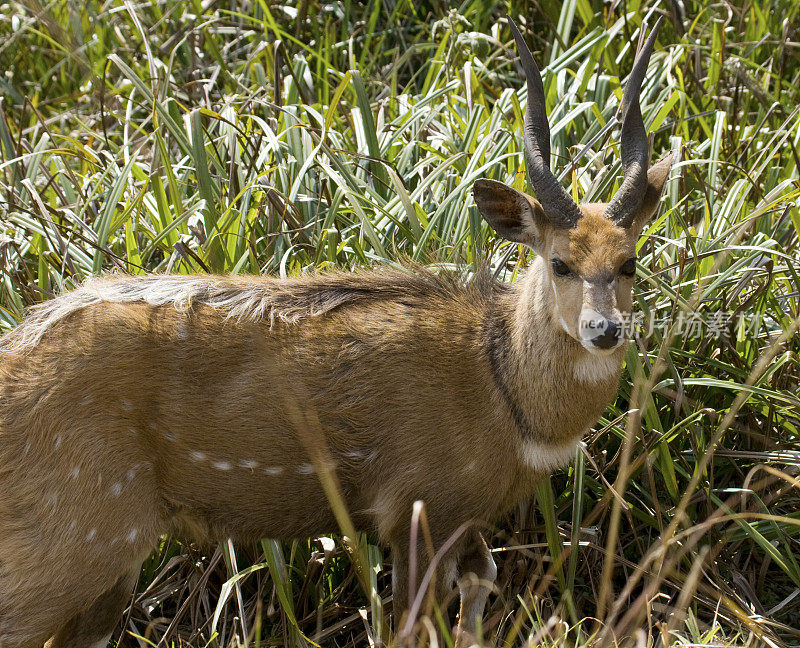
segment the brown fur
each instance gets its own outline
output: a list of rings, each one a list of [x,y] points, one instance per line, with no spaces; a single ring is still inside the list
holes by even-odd
[[[556,251],[585,274],[613,272],[633,247],[638,232],[618,230],[587,206],[577,229],[564,231],[519,219],[516,232],[541,237],[529,242],[541,252],[523,283],[510,287],[484,278],[466,282],[425,272],[376,271],[279,279],[256,277],[112,277],[96,280],[39,308],[0,342],[0,648],[39,648],[50,636],[52,648],[75,648],[102,642],[116,624],[139,564],[164,532],[209,541],[304,537],[337,530],[304,438],[285,405],[291,401],[316,415],[349,512],[358,529],[373,531],[393,550],[397,611],[407,602],[409,524],[413,502],[422,499],[437,548],[464,522],[492,521],[529,494],[539,477],[570,458],[581,435],[594,423],[617,389],[623,346],[596,360],[570,330],[580,316],[577,293],[565,285],[554,292],[549,256]],[[442,575],[455,573],[456,563],[483,581],[463,581],[461,628],[466,638],[473,631],[495,569],[482,538],[472,530],[447,555],[434,591],[441,593],[452,586]],[[630,304],[630,281],[616,286],[616,308]],[[508,227],[530,198],[507,211],[502,197],[498,200]],[[427,553],[421,550],[416,582],[420,583]]]

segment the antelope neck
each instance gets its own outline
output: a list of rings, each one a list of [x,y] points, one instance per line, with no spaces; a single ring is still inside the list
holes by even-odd
[[[539,256],[527,275],[514,289],[496,303],[484,320],[483,339],[495,385],[524,440],[559,443],[585,432],[603,411],[593,403],[605,403],[612,399],[618,383],[624,351],[624,345],[609,356],[595,356],[565,332],[554,313],[554,301],[544,262]],[[587,381],[586,375],[595,379]]]

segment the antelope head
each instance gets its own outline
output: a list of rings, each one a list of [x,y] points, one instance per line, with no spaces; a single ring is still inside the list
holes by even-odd
[[[577,204],[560,184],[550,169],[550,138],[542,79],[533,57],[515,23],[509,19],[527,80],[528,97],[524,133],[524,150],[528,179],[535,193],[535,198],[493,180],[481,179],[474,183],[474,197],[482,216],[502,237],[528,246],[543,258],[553,296],[553,321],[591,353],[609,354],[622,345],[623,316],[632,311],[632,288],[636,259],[636,243],[645,224],[655,211],[672,162],[671,153],[649,169],[649,143],[639,104],[639,94],[660,22],[656,25],[637,57],[624,91],[621,109],[621,149],[623,172],[622,185],[610,203]]]

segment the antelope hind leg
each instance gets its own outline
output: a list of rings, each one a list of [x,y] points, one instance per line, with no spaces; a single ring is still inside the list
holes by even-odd
[[[58,581],[54,582],[44,571],[30,573],[27,588],[15,587],[12,593],[13,602],[0,600],[0,648],[42,648],[43,644],[47,648],[106,648],[111,634],[119,622],[130,596],[139,570],[137,562],[136,568],[121,578],[103,594],[95,598],[88,608],[65,623],[65,610],[71,602],[76,608],[82,596],[82,590],[65,585],[69,593],[69,602],[65,598],[52,596],[52,588],[63,586]],[[0,579],[0,591],[4,580]]]
[[[108,590],[97,598],[88,609],[69,620],[44,647],[46,648],[105,648],[113,632],[120,620],[132,593],[139,571],[138,567],[122,577]]]

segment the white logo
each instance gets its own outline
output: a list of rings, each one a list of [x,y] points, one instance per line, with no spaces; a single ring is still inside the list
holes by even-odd
[[[584,307],[581,312],[581,316],[579,322],[579,333],[582,339],[593,339],[604,334],[610,324],[609,320],[593,309]]]

